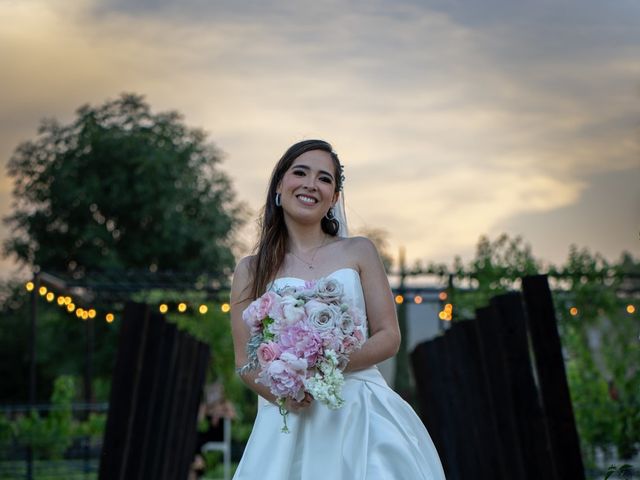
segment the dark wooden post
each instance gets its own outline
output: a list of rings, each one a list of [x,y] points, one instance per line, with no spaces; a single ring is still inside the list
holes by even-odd
[[[100,479],[121,480],[132,478],[151,478],[162,480],[187,478],[189,466],[193,459],[198,409],[209,356],[208,347],[167,323],[160,314],[150,312],[146,305],[129,303],[125,308],[119,346],[113,378],[111,396],[100,468]]]
[[[472,358],[468,349],[465,334],[465,330],[470,321],[455,321],[452,326],[447,332],[445,336],[449,341],[449,350],[453,364],[455,387],[450,393],[450,400],[455,408],[456,429],[458,433],[456,448],[462,457],[462,463],[461,467],[462,479],[472,478],[483,479],[488,478],[483,470],[483,461],[481,451],[482,440],[479,435],[478,424],[480,420],[480,413],[477,407],[477,392],[474,388],[474,383],[471,378],[473,374],[473,365],[478,360]],[[474,448],[469,448],[472,444]]]
[[[487,375],[486,379],[492,405],[494,418],[498,434],[499,443],[495,446],[500,455],[502,467],[505,473],[501,478],[507,480],[522,480],[526,479],[521,442],[516,425],[516,414],[511,395],[511,382],[505,353],[501,321],[496,310],[493,306],[488,306],[476,310],[477,322],[476,330],[478,342],[487,370]]]
[[[525,276],[522,280],[522,286],[528,318],[528,324],[536,362],[539,387],[546,416],[555,463],[560,479],[584,479],[585,475],[578,437],[566,375],[561,343],[557,328],[554,306],[546,275]]]
[[[546,424],[535,383],[531,364],[526,325],[525,313],[522,298],[519,292],[511,292],[493,298],[490,303],[495,306],[499,314],[502,345],[506,354],[507,368],[510,379],[510,394],[514,405],[516,424],[522,448],[526,478],[531,480],[548,479],[558,479],[555,469]]]
[[[440,457],[441,462],[448,479],[453,480],[461,477],[459,471],[459,463],[456,459],[456,433],[453,427],[453,418],[448,389],[453,386],[445,380],[446,376],[452,376],[448,366],[444,344],[444,336],[440,336],[431,341],[421,343],[416,347],[411,355],[411,359],[418,392],[417,398],[419,403],[420,418],[427,428]]]
[[[476,471],[473,478],[490,480],[494,480],[503,476],[500,460],[501,453],[497,447],[498,442],[489,392],[487,388],[485,360],[479,348],[476,331],[477,321],[471,321],[455,322],[458,329],[458,341],[461,345],[463,372],[464,381],[468,386],[467,409],[469,420],[469,432],[474,440],[477,462]]]
[[[442,362],[442,390],[439,394],[444,396],[444,400],[446,407],[446,419],[448,430],[445,437],[447,441],[445,444],[448,455],[447,463],[448,471],[446,471],[447,477],[453,480],[464,480],[465,468],[465,464],[468,463],[467,453],[465,449],[461,449],[460,444],[464,445],[465,439],[461,431],[464,427],[460,421],[458,413],[462,407],[462,403],[460,398],[457,394],[457,380],[455,370],[455,360],[452,348],[453,342],[449,331],[442,338],[438,352]]]
[[[441,406],[439,400],[439,396],[434,393],[441,388],[441,379],[438,373],[438,369],[442,367],[442,361],[435,356],[435,341],[419,343],[410,355],[411,364],[416,382],[418,412],[423,423],[429,432],[437,448],[442,446],[441,429],[441,423],[443,420]]]

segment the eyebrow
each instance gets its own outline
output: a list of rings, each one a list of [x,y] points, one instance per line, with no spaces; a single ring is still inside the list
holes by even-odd
[[[292,168],[301,168],[305,170],[309,171],[312,169],[308,166],[303,164],[298,164],[291,167]],[[333,179],[334,178],[332,174],[330,172],[322,170],[319,170],[319,173],[328,175],[329,176]]]

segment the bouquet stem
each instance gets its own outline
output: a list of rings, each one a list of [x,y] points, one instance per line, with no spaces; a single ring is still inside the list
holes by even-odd
[[[283,422],[284,424],[281,430],[282,433],[290,433],[290,432],[287,425],[287,416],[289,412],[288,411],[284,406],[286,399],[284,398],[278,398],[277,402],[279,407],[279,411],[280,413],[283,418]]]

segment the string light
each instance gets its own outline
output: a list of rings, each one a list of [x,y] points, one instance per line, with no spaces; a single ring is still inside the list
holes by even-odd
[[[395,300],[396,304],[402,304],[404,301],[404,297],[401,295],[399,294],[395,296]]]
[[[178,311],[182,313],[186,311],[187,307],[186,303],[182,302],[178,304]]]
[[[203,304],[199,306],[199,313],[202,314],[206,314],[208,310],[208,307],[205,305]]]
[[[68,311],[69,312],[73,312],[75,309],[75,305],[73,303],[69,303],[69,305],[68,303],[66,307]]]
[[[26,290],[30,292],[34,290],[35,286],[36,285],[32,282],[30,281],[25,284],[25,286]]]
[[[573,316],[577,316],[578,314],[578,309],[575,307],[571,307],[570,310],[570,314]]]
[[[442,311],[440,311],[438,315],[441,320],[447,321],[451,321],[452,319],[452,313],[453,307],[451,303],[447,303]]]
[[[417,304],[421,304],[423,300],[421,296],[420,295],[416,295],[414,298],[414,302]]]
[[[635,313],[636,310],[634,305],[630,304],[626,306],[626,309],[627,313],[631,314]]]
[[[46,294],[48,290],[46,286],[41,286],[39,289],[39,294],[42,296],[46,295]]]
[[[93,319],[94,318],[96,317],[96,310],[94,309],[89,309],[88,314],[89,318]]]
[[[59,306],[63,306],[65,304],[65,300],[63,296],[59,296],[57,299],[57,302]]]
[[[231,308],[229,304],[227,303],[223,303],[221,306],[221,310],[223,313],[227,313],[229,312]]]
[[[55,296],[53,292],[48,292],[46,295],[46,299],[48,302],[52,302],[54,300]]]
[[[167,304],[163,304],[165,303],[161,304],[160,303],[159,309],[160,313],[164,314],[167,313],[168,309],[168,308]]]
[[[112,323],[114,321],[115,317],[113,313],[107,313],[105,317],[105,318],[108,323]]]
[[[447,292],[443,291],[441,291],[438,296],[439,300],[444,301],[448,298],[448,296]]]

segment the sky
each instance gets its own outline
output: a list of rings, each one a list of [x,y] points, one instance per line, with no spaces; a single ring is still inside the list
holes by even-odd
[[[82,104],[98,105],[127,91],[144,95],[154,111],[178,110],[188,125],[204,129],[225,155],[221,168],[231,177],[237,196],[256,215],[262,204],[272,167],[288,146],[302,139],[321,138],[331,142],[345,166],[347,215],[352,233],[379,228],[387,232],[392,255],[404,246],[408,261],[451,263],[455,255],[472,259],[479,236],[521,235],[537,259],[557,264],[565,263],[571,243],[616,260],[624,250],[640,256],[640,2],[634,1],[603,2],[592,0],[529,1],[493,0],[358,1],[206,0],[159,1],[91,0],[0,0],[0,158],[5,165],[20,142],[35,138],[40,120],[53,117],[68,123]],[[0,173],[0,216],[10,213],[12,183],[5,170]],[[239,235],[239,254],[249,253],[255,224],[250,221]],[[11,259],[0,260],[3,276],[15,271]],[[1,225],[0,241],[9,235],[6,225]]]

